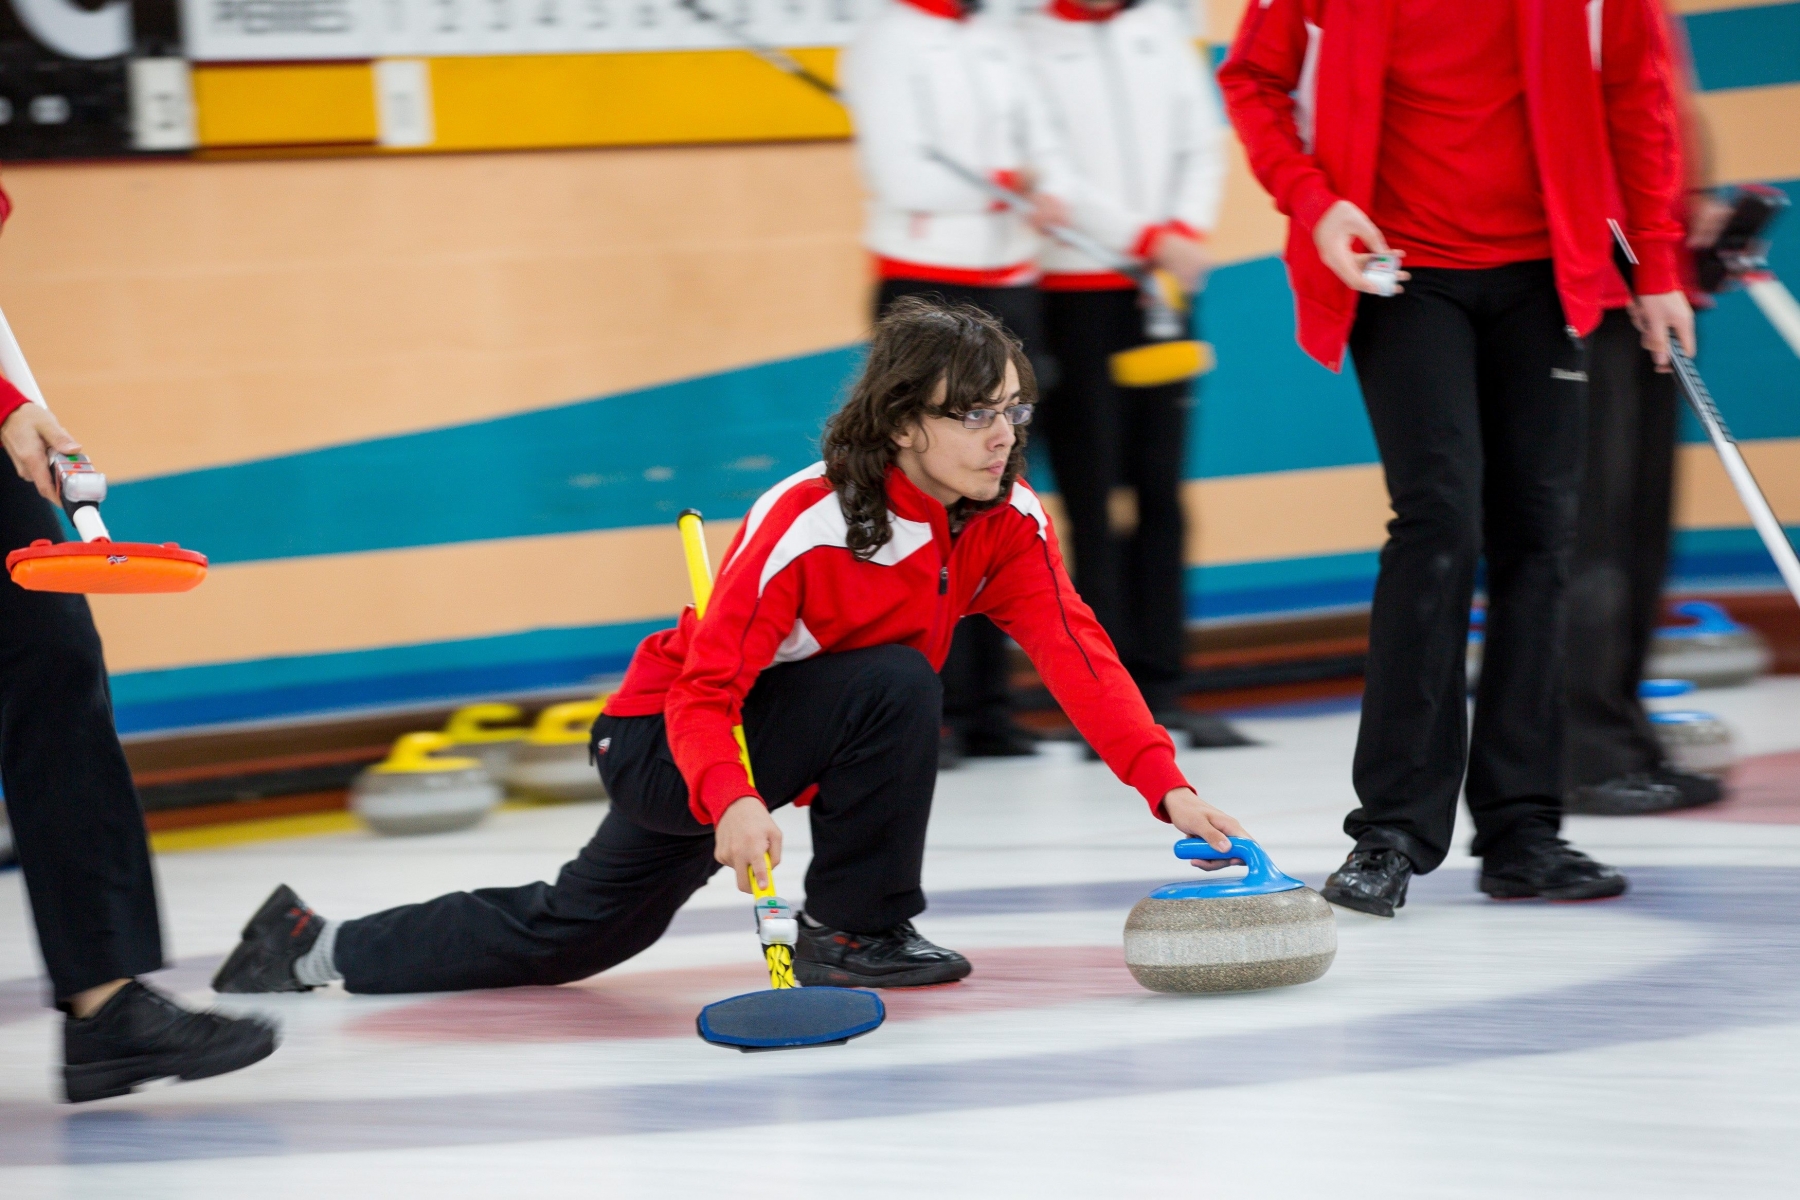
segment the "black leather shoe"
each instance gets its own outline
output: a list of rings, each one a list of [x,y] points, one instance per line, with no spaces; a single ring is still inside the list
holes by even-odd
[[[970,962],[957,952],[940,947],[923,938],[909,920],[879,933],[851,933],[824,926],[814,926],[802,921],[795,953],[795,975],[803,985],[883,988],[920,986],[961,980],[972,971]]]
[[[1011,721],[974,723],[962,731],[960,742],[963,755],[971,758],[990,757],[1020,757],[1036,755],[1038,740],[1035,734]]]
[[[1648,774],[1634,773],[1595,784],[1573,788],[1565,798],[1564,811],[1571,814],[1588,815],[1641,815],[1674,811],[1688,806],[1681,790],[1672,784],[1658,781]]]
[[[275,889],[242,930],[240,941],[217,971],[210,984],[215,992],[242,994],[307,991],[313,989],[296,978],[294,965],[312,948],[325,924],[285,883]]]
[[[124,1095],[146,1082],[171,1077],[194,1080],[231,1072],[268,1057],[279,1043],[276,1028],[257,1018],[234,1018],[215,1012],[197,1012],[182,1007],[161,993],[134,980],[125,984],[96,1012],[86,1019],[66,1018],[64,1028],[64,1083],[67,1102],[78,1103]]]
[[[1558,837],[1547,835],[1484,859],[1478,883],[1479,890],[1493,898],[1502,900],[1533,898],[1564,901],[1603,899],[1622,895],[1628,888],[1627,878],[1614,867],[1596,862]]]
[[[1152,717],[1171,734],[1186,733],[1190,747],[1197,749],[1224,748],[1254,745],[1254,741],[1243,734],[1222,718],[1209,713],[1178,709],[1154,712]]]
[[[1675,787],[1682,793],[1685,807],[1700,807],[1719,802],[1724,796],[1724,788],[1720,780],[1709,776],[1687,773],[1663,767],[1651,773],[1651,777],[1655,782]]]
[[[1329,877],[1320,894],[1332,903],[1374,916],[1390,918],[1405,904],[1407,887],[1414,870],[1412,862],[1404,853],[1390,848],[1376,847],[1354,849],[1343,865]]]

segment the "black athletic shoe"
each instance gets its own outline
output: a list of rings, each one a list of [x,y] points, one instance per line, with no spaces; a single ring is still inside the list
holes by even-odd
[[[168,1077],[190,1081],[235,1071],[269,1056],[279,1043],[276,1029],[261,1019],[188,1010],[161,993],[134,980],[127,983],[95,1013],[87,1019],[65,1018],[63,1083],[67,1102],[78,1103],[129,1094],[141,1084]]]
[[[1505,900],[1535,898],[1563,901],[1603,899],[1622,895],[1628,888],[1627,878],[1614,867],[1596,862],[1558,837],[1545,834],[1503,854],[1485,857],[1478,883],[1479,890],[1493,898]]]
[[[1341,867],[1329,877],[1320,894],[1331,903],[1375,916],[1390,918],[1405,904],[1407,888],[1414,869],[1411,860],[1401,851],[1383,847],[1354,849]]]
[[[960,746],[963,756],[972,758],[993,757],[1016,757],[1033,756],[1037,753],[1038,738],[1030,731],[1009,720],[985,722],[971,725],[960,733]]]
[[[325,924],[285,883],[276,888],[243,928],[240,941],[212,978],[214,992],[242,994],[312,991],[312,987],[297,980],[294,964],[312,948]]]
[[[1235,729],[1230,723],[1214,714],[1177,709],[1152,713],[1155,721],[1165,727],[1171,735],[1186,733],[1190,747],[1197,749],[1224,748],[1254,745],[1254,741]]]
[[[803,921],[795,954],[795,975],[803,985],[884,988],[920,986],[960,981],[972,971],[971,963],[960,954],[928,942],[909,921],[877,933],[851,933],[824,926],[813,926]]]
[[[1576,787],[1565,797],[1564,811],[1571,814],[1588,815],[1642,815],[1674,811],[1690,806],[1681,790],[1671,783],[1662,782],[1645,773],[1633,773],[1596,784]]]

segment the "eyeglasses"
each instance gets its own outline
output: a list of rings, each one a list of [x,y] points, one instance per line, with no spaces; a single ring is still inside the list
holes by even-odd
[[[1017,403],[1003,410],[990,408],[975,408],[969,410],[956,419],[967,429],[976,430],[986,429],[992,425],[996,417],[1003,415],[1010,425],[1017,427],[1029,424],[1034,416],[1034,405],[1030,403]]]

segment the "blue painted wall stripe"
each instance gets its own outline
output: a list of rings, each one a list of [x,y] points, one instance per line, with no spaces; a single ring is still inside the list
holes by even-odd
[[[1800,2],[1693,14],[1684,18],[1700,87],[1706,91],[1787,84],[1800,81]]]

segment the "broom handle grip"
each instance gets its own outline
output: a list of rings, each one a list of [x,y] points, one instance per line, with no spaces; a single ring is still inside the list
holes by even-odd
[[[17,339],[4,315],[0,311],[0,372],[28,398],[42,406],[48,407],[41,390],[27,363]]]

